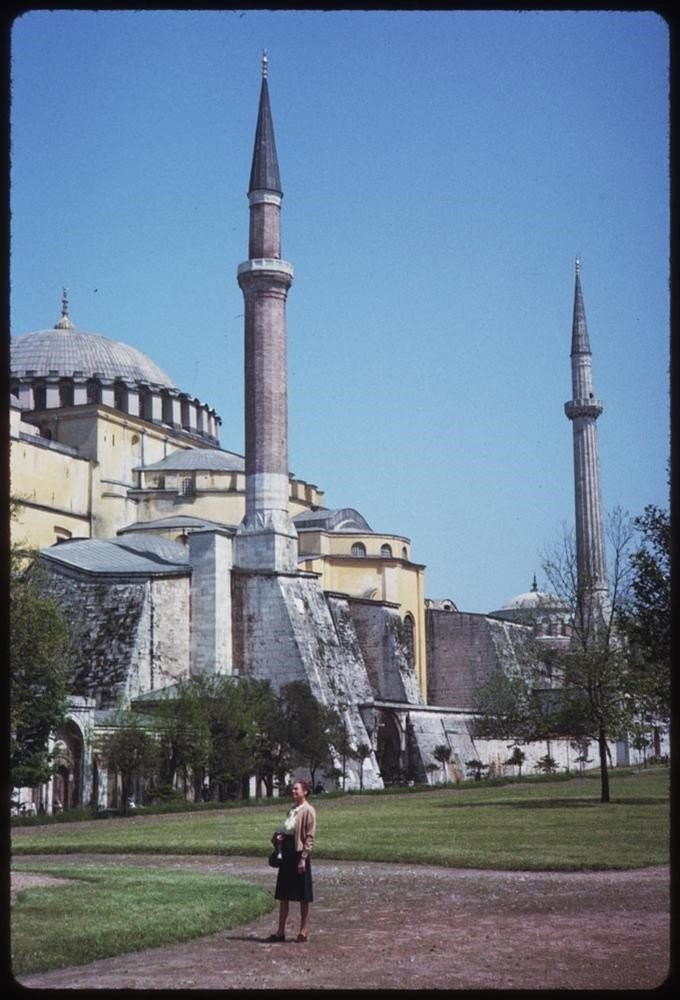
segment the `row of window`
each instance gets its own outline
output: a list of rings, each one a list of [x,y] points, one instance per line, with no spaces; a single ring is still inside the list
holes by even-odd
[[[366,546],[361,542],[357,542],[352,545],[351,554],[355,557],[365,557],[367,554]],[[380,549],[380,556],[384,558],[392,558],[393,554],[392,547],[388,544],[384,543]],[[408,559],[408,555],[406,547],[402,547],[401,556],[404,559]]]
[[[139,395],[139,417],[153,423],[153,400],[157,394],[140,387],[138,391]],[[58,383],[59,407],[70,407],[74,405],[74,387],[72,381],[65,379]],[[45,382],[38,382],[33,385],[33,408],[37,410],[47,409],[47,387]],[[117,382],[114,387],[114,408],[122,412],[129,412],[127,387]],[[172,426],[175,414],[172,398],[161,393],[162,422]],[[102,388],[99,382],[95,379],[88,381],[86,388],[87,404],[102,402]],[[190,401],[180,399],[180,422],[183,429],[191,430]],[[12,386],[12,391],[18,394],[18,383]],[[204,408],[199,407],[199,412]]]

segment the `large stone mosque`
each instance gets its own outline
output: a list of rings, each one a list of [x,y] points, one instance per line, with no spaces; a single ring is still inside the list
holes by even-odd
[[[339,709],[352,741],[373,747],[362,774],[364,788],[378,788],[405,775],[418,783],[442,780],[432,754],[437,744],[450,746],[449,780],[464,778],[466,762],[475,758],[501,770],[509,752],[505,743],[475,740],[470,730],[475,691],[494,671],[511,667],[528,632],[561,647],[569,644],[569,610],[534,586],[501,609],[486,615],[461,612],[451,599],[425,599],[425,567],[412,559],[411,540],[393,531],[375,531],[355,508],[329,508],[319,487],[289,474],[287,447],[286,300],[294,269],[281,257],[281,187],[264,59],[249,190],[249,253],[236,272],[245,302],[245,456],[220,447],[221,419],[212,407],[176,384],[140,349],[76,327],[65,290],[55,326],[11,338],[11,494],[17,505],[12,541],[39,549],[47,584],[67,614],[77,650],[68,722],[55,734],[56,772],[50,784],[21,794],[50,813],[54,804],[112,806],[118,790],[97,745],[117,705],[146,707],[181,678],[206,672],[269,679],[275,689],[292,680],[307,681],[318,700]],[[591,359],[577,262],[572,339],[573,400],[566,406],[574,435],[577,530],[583,551],[599,550],[602,519],[595,420],[603,409],[592,394]],[[548,749],[566,767],[576,752],[554,741]],[[547,752],[544,743],[527,748],[527,766]],[[359,785],[358,764],[351,762],[346,787]]]

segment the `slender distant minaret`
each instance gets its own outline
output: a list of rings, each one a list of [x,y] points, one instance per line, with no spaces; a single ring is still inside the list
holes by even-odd
[[[244,296],[245,312],[245,421],[246,511],[235,540],[235,563],[237,568],[290,573],[297,568],[297,533],[288,515],[289,486],[287,424],[286,297],[293,278],[293,267],[281,258],[280,220],[282,193],[269,98],[267,76],[267,56],[264,52],[262,62],[262,82],[248,197],[250,206],[249,259],[238,266],[238,282]]]
[[[579,595],[590,594],[595,599],[593,603],[604,609],[608,593],[598,440],[596,422],[603,410],[603,403],[594,397],[592,378],[592,357],[587,328],[580,278],[580,260],[576,257],[575,270],[575,290],[571,348],[572,400],[565,404],[566,416],[572,421],[573,437],[576,537],[576,558]]]

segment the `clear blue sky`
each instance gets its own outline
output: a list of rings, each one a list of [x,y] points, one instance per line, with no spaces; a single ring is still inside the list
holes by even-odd
[[[573,522],[572,431],[562,406],[571,396],[569,359],[575,256],[579,256],[597,394],[606,407],[598,422],[604,506],[640,513],[647,503],[667,504],[669,307],[668,40],[666,22],[651,12],[321,11],[30,11],[12,29],[11,333],[50,328],[59,318],[62,285],[68,286],[72,318],[78,327],[135,345],[151,356],[179,385],[214,406],[223,419],[222,447],[243,453],[243,306],[235,269],[247,256],[248,206],[246,197],[259,93],[261,49],[268,49],[270,92],[283,187],[283,254],[297,274],[288,299],[290,465],[295,474],[324,488],[327,507],[356,506],[374,529],[412,538],[412,559],[426,564],[427,597],[451,597],[463,611],[493,611],[541,576],[541,556]]]

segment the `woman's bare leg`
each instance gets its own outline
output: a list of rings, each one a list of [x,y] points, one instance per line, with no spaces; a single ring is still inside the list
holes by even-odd
[[[279,924],[277,933],[281,936],[284,936],[286,923],[289,911],[289,902],[286,900],[280,900],[279,915]]]
[[[308,930],[309,908],[309,901],[301,901],[300,906],[300,915],[301,919],[300,928],[300,934],[306,937]]]

